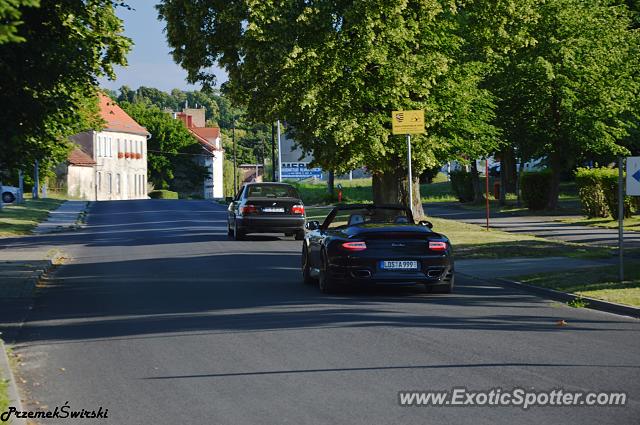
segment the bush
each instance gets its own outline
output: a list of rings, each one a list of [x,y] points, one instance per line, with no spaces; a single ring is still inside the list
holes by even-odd
[[[470,202],[474,200],[474,193],[472,179],[472,173],[464,170],[457,170],[450,173],[451,186],[454,193],[460,202]]]
[[[575,179],[582,210],[585,215],[589,218],[606,217],[610,216],[610,210],[606,198],[603,183],[604,175],[612,170],[605,168],[577,168],[575,175]]]
[[[603,167],[590,169],[586,168],[579,168],[576,172],[576,181],[578,188],[578,193],[584,214],[589,218],[598,217],[608,217],[610,214],[614,219],[618,219],[618,170]],[[630,217],[636,208],[636,204],[631,196],[625,196],[624,205],[625,213],[625,217]]]
[[[178,193],[173,191],[165,190],[154,190],[148,193],[149,197],[153,199],[178,199]]]
[[[549,199],[551,179],[552,176],[550,170],[542,170],[544,171],[530,172],[523,172],[521,176],[520,185],[522,198],[526,206],[531,210],[541,210],[546,207]]]

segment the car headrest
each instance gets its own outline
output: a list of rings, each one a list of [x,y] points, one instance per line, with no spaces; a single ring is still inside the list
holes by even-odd
[[[351,214],[349,217],[348,221],[348,225],[350,226],[364,223],[365,221],[365,219],[363,215],[359,214]]]

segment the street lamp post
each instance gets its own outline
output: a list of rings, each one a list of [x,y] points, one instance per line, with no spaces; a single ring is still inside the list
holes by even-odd
[[[234,198],[237,192],[237,171],[236,154],[236,150],[235,129],[235,117],[233,120],[232,134],[233,150],[233,169],[234,177],[233,175],[234,187]]]

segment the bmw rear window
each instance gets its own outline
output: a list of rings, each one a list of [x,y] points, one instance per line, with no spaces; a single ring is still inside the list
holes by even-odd
[[[264,197],[271,198],[294,198],[299,199],[299,195],[297,191],[294,187],[285,185],[252,185],[248,187],[247,198],[260,198]]]

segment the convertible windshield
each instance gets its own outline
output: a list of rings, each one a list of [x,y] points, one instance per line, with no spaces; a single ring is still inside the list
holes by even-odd
[[[413,220],[408,215],[406,210],[399,208],[392,208],[377,207],[373,208],[365,208],[359,209],[339,210],[333,219],[329,222],[328,227],[332,229],[356,226],[383,224],[413,224]]]
[[[285,185],[263,184],[265,185],[252,185],[248,187],[247,198],[258,198],[262,197],[277,198],[299,198],[298,193],[295,188],[291,186]]]

